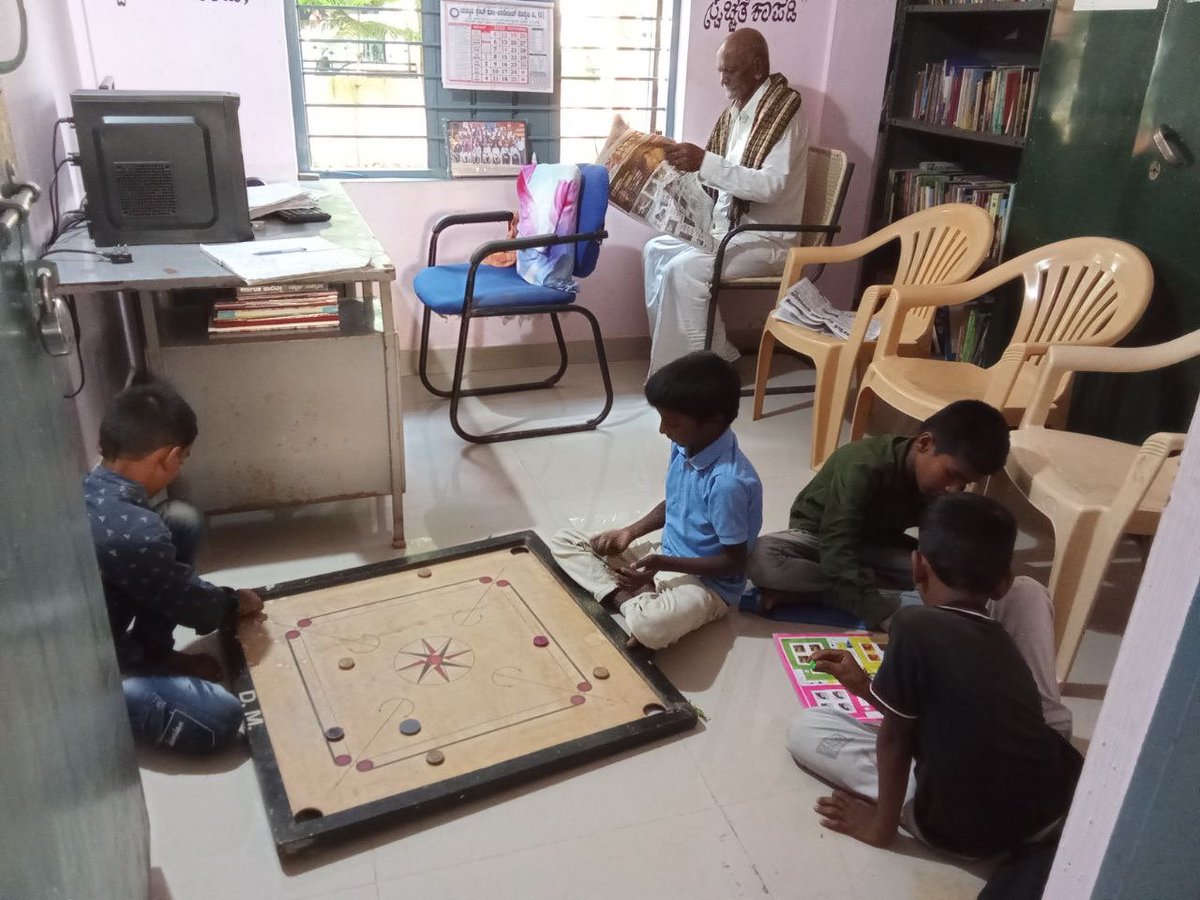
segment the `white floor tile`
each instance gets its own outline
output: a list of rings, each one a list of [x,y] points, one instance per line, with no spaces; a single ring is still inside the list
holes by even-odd
[[[905,838],[884,852],[821,829],[810,807],[824,787],[796,767],[782,746],[786,721],[799,708],[770,636],[794,627],[735,612],[655,656],[657,664],[708,719],[694,731],[436,815],[280,861],[272,842],[253,768],[243,754],[200,763],[143,754],[143,776],[152,824],[154,864],[161,867],[172,900],[389,900],[417,895],[500,898],[790,898],[802,896],[915,898],[974,897],[981,885],[981,870],[940,858]],[[404,383],[408,489],[404,504],[409,553],[422,552],[528,528],[547,538],[563,526],[597,530],[629,524],[662,500],[668,445],[642,395],[645,363],[614,364],[614,412],[596,432],[483,446],[464,443],[449,429],[447,402],[426,396],[414,377]],[[390,501],[361,500],[215,518],[201,565],[215,582],[243,586],[267,584],[392,558]],[[769,396],[766,417],[754,423],[747,397],[734,430],[765,484],[764,530],[785,529],[791,500],[809,479],[810,402],[806,396]],[[1071,675],[1082,691],[1068,698],[1082,747],[1089,740],[1140,569],[1136,559],[1115,571]],[[484,428],[524,420],[589,415],[600,395],[595,367],[582,366],[557,388],[514,398],[484,398],[468,410]],[[1044,576],[1053,544],[1035,514],[1023,511],[1020,564]],[[477,382],[496,383],[514,373],[487,372]],[[802,382],[812,377],[800,371],[776,380]]]

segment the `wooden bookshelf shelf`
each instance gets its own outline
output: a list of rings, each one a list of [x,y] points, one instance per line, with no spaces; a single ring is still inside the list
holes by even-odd
[[[930,4],[926,3],[913,4],[904,8],[905,15],[950,14],[1032,12],[1050,12],[1054,7],[1057,0],[991,0],[991,2],[977,3]]]
[[[873,231],[884,227],[892,220],[942,202],[972,202],[990,212],[998,234],[984,269],[1005,259],[1004,242],[1027,141],[1021,131],[1037,99],[1042,56],[1058,3],[1053,0],[994,0],[976,3],[897,0],[888,78],[876,155],[870,223]],[[967,322],[974,322],[968,347],[972,360],[985,357],[978,340],[985,307],[959,310],[957,323],[943,309],[935,320],[941,354],[956,354],[967,334]],[[859,288],[887,282],[894,274],[894,251],[881,251],[864,260]],[[1014,135],[971,130],[942,122],[996,128],[1001,120]]]
[[[976,141],[1003,147],[1023,148],[1025,141],[1024,137],[988,133],[935,124],[904,117],[890,117],[887,122],[894,127],[918,131],[963,140]]]

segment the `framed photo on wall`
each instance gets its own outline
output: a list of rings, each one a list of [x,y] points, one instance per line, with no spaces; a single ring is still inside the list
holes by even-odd
[[[514,176],[527,159],[526,123],[522,121],[446,121],[446,134],[449,164],[449,175],[453,178],[461,177]]]

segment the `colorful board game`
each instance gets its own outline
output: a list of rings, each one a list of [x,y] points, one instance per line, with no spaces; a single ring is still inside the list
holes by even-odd
[[[827,674],[815,671],[808,657],[817,650],[838,649],[850,651],[868,675],[873,676],[878,670],[883,658],[883,646],[866,632],[819,634],[773,634],[776,647],[804,708],[821,707],[837,709],[865,722],[879,722],[883,716],[875,708],[843,687],[835,678]]]
[[[542,541],[528,532],[447,550],[264,588],[266,622],[244,621],[228,646],[235,662],[235,690],[245,709],[247,731],[276,843],[284,850],[298,850],[319,838],[418,815],[695,726],[696,712],[645,656],[628,652],[622,630],[594,600],[562,579]]]

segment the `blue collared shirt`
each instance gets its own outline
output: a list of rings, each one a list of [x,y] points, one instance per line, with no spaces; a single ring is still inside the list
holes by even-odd
[[[171,626],[184,625],[204,634],[214,630],[234,616],[237,606],[236,592],[212,584],[200,578],[193,567],[178,560],[168,526],[151,507],[144,487],[99,464],[84,479],[85,501],[111,625],[122,670],[165,653],[174,646],[169,634]],[[129,628],[140,615],[162,623],[151,628]]]
[[[762,484],[752,465],[739,448],[736,437],[730,428],[712,443],[690,458],[685,448],[673,443],[666,482],[666,512],[661,551],[666,555],[684,557],[705,557],[717,555],[723,546],[747,545],[751,550],[762,526]],[[736,603],[745,586],[745,575],[720,576],[701,579],[728,603]]]

